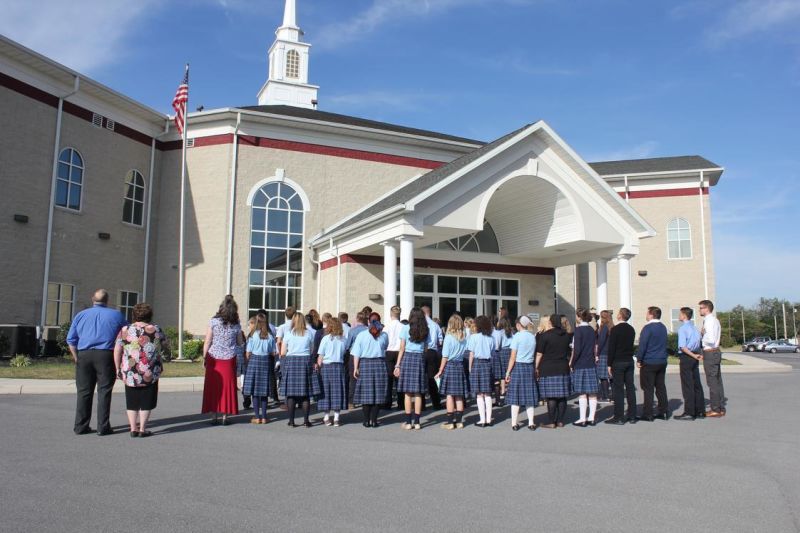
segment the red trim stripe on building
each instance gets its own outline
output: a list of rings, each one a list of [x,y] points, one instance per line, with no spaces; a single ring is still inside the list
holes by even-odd
[[[477,263],[458,261],[431,259],[415,259],[414,266],[420,268],[430,268],[459,271],[492,272],[514,274],[543,275],[553,276],[555,272],[554,268],[519,265],[509,265],[490,263]],[[340,255],[339,262],[343,264],[350,263],[368,265],[383,265],[383,257],[353,254]],[[320,264],[322,270],[326,270],[337,266],[337,259],[330,259]]]
[[[694,196],[699,195],[699,187],[693,188],[677,188],[639,191],[629,191],[627,195],[629,199],[658,198],[669,197]],[[707,186],[702,189],[704,195],[709,195],[709,189]],[[618,192],[622,198],[626,197],[626,192]]]

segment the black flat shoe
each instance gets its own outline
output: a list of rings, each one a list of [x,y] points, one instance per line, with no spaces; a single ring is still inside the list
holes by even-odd
[[[97,433],[98,436],[104,436],[111,435],[114,433],[112,429],[110,428],[105,428],[107,429],[98,430]]]
[[[286,424],[290,427],[295,428],[298,426],[292,421],[290,421]]]
[[[151,431],[147,430],[142,432],[139,432],[138,436],[141,438],[144,438],[152,436],[153,434]]]
[[[587,426],[587,422],[576,422],[578,421],[572,423],[573,426],[585,428]]]
[[[512,427],[513,432],[514,431],[518,431],[520,430],[522,426],[518,424],[514,425]]]
[[[476,424],[475,424],[477,427],[484,428],[486,427],[486,423],[484,422],[476,422]]]
[[[678,415],[672,418],[675,420],[688,421],[693,421],[697,418],[695,416],[684,413],[685,414]]]
[[[669,414],[660,414],[655,416],[655,419],[666,421],[669,420],[670,416]]]
[[[130,431],[130,436],[131,438],[135,438],[139,437],[139,432],[137,431]]]
[[[612,418],[604,421],[605,424],[615,425],[622,426],[626,424],[625,420],[621,419]]]
[[[588,426],[594,427],[595,425],[596,427],[596,422],[593,420],[589,421],[587,421]]]
[[[528,428],[531,431],[535,431],[537,428],[538,427],[534,424],[535,425],[529,425]]]
[[[362,422],[363,427],[368,428],[372,427],[371,426],[371,423],[367,421],[363,421],[365,422]]]
[[[637,416],[637,421],[650,422],[654,422],[655,418],[652,416],[639,416],[638,418]]]
[[[627,423],[632,424],[636,424],[638,421],[638,417],[634,418],[628,418],[626,421]]]
[[[493,422],[488,422],[483,426],[486,427],[493,427]]]
[[[304,422],[304,424],[303,424],[305,428],[311,428],[313,425],[310,421],[308,422]]]
[[[83,429],[75,432],[76,435],[84,435],[92,433],[94,433],[94,431],[91,427],[87,427]]]

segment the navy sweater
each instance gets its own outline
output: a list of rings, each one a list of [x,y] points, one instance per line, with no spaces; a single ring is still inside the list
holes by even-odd
[[[643,364],[667,364],[667,344],[668,332],[666,326],[660,322],[652,322],[645,325],[641,332],[638,353],[638,361]]]

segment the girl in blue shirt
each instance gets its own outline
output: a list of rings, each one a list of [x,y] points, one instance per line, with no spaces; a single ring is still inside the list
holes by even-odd
[[[511,414],[512,430],[517,431],[522,427],[518,422],[520,407],[525,406],[528,419],[528,428],[532,431],[536,429],[534,421],[534,408],[538,403],[538,395],[535,379],[534,358],[536,347],[536,341],[533,331],[533,322],[526,316],[521,316],[516,323],[517,332],[510,343],[511,352],[509,362],[504,381],[507,385],[507,400],[511,407]]]
[[[577,324],[573,336],[573,348],[570,360],[570,367],[572,371],[572,392],[579,394],[579,420],[572,424],[581,427],[594,426],[597,406],[598,381],[596,367],[597,362],[596,349],[596,335],[594,330],[589,324],[593,316],[589,309],[579,308],[576,313]],[[587,405],[589,409],[588,419],[586,415]]]
[[[500,318],[497,322],[493,335],[495,342],[495,351],[492,355],[492,361],[493,375],[496,384],[495,389],[495,394],[496,404],[500,406],[504,405],[503,400],[506,393],[506,384],[504,378],[507,370],[511,352],[510,346],[514,333],[511,323],[507,318]]]
[[[440,393],[446,396],[446,404],[448,420],[442,427],[449,430],[463,428],[464,397],[467,390],[467,375],[465,371],[464,358],[467,343],[464,324],[460,316],[455,314],[449,319],[442,349],[442,360],[436,378],[440,379]]]
[[[307,328],[305,317],[297,311],[292,318],[290,331],[286,331],[281,346],[282,372],[281,389],[286,398],[289,414],[288,426],[295,427],[295,410],[298,403],[302,406],[304,417],[304,427],[312,427],[309,420],[310,406],[310,397],[312,393],[312,375],[314,365],[311,360],[311,354],[313,349],[314,333]]]
[[[388,373],[385,361],[385,353],[388,346],[388,335],[382,332],[383,327],[380,321],[380,315],[373,312],[370,317],[369,329],[361,332],[356,338],[350,350],[353,357],[354,375],[356,382],[354,402],[362,405],[364,417],[363,424],[365,428],[375,428],[379,427],[378,418],[381,405],[385,404],[388,387]]]
[[[267,424],[267,405],[271,390],[271,374],[274,370],[270,364],[271,358],[276,352],[275,340],[270,331],[265,315],[256,314],[254,329],[250,332],[245,349],[246,367],[243,383],[242,392],[245,397],[252,397],[254,408],[254,415],[250,423],[257,424]]]
[[[406,422],[402,428],[408,430],[413,429],[417,430],[421,429],[420,418],[422,407],[422,395],[427,389],[427,378],[424,359],[423,355],[427,347],[429,336],[429,330],[424,312],[419,307],[413,307],[409,313],[408,324],[403,326],[400,332],[400,346],[397,363],[394,370],[394,374],[398,379],[398,391],[405,394],[404,404],[406,416]]]
[[[493,330],[490,319],[486,316],[480,316],[475,319],[476,333],[471,335],[467,343],[467,350],[469,354],[469,370],[472,395],[476,398],[479,414],[478,427],[487,427],[492,425],[492,408],[493,374],[491,360],[495,342],[492,336]]]
[[[346,348],[346,342],[341,321],[337,318],[331,316],[326,319],[327,333],[322,339],[318,348],[317,366],[321,368],[322,388],[323,394],[318,403],[318,409],[325,413],[323,423],[327,426],[340,427],[340,411],[347,408],[346,377],[344,367],[344,356]],[[330,416],[331,410],[333,414],[333,422]]]

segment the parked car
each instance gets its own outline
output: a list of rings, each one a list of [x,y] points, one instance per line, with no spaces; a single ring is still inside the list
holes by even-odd
[[[778,340],[776,341],[771,341],[765,344],[764,351],[771,353],[788,352],[794,352],[800,354],[800,346],[794,345],[785,340]]]
[[[744,343],[742,347],[742,351],[752,352],[757,351],[764,351],[764,347],[768,342],[772,342],[770,337],[755,337],[748,342]]]

